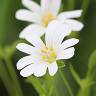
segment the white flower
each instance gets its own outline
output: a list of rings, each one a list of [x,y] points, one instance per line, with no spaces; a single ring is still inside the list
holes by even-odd
[[[61,5],[61,0],[41,0],[40,4],[42,5],[40,7],[38,4],[31,0],[22,0],[22,4],[27,8],[29,9],[22,9],[18,10],[16,14],[16,18],[19,20],[26,21],[33,23],[34,24],[31,24],[28,26],[21,32],[20,37],[21,38],[26,38],[26,34],[30,34],[30,35],[34,33],[35,33],[39,36],[41,36],[46,32],[46,28],[49,23],[50,22],[54,20],[54,19],[60,21],[68,26],[70,26],[68,27],[72,30],[70,31],[79,31],[83,28],[83,24],[80,22],[76,20],[73,19],[76,18],[77,18],[81,16],[82,10],[78,10],[72,11],[63,12],[59,14],[59,10]]]
[[[79,40],[74,38],[66,40],[63,43],[63,39],[70,34],[71,31],[70,30],[67,26],[57,21],[52,21],[48,26],[46,30],[45,37],[45,45],[44,43],[38,36],[34,35],[28,35],[26,39],[26,40],[32,44],[33,45],[24,44],[26,43],[21,43],[16,46],[17,49],[29,55],[27,56],[26,56],[21,59],[17,62],[17,69],[22,71],[20,73],[23,77],[27,77],[33,74],[34,75],[38,77],[45,75],[45,74],[48,68],[48,70],[50,75],[52,76],[57,72],[58,68],[56,61],[56,60],[65,59],[70,59],[74,54],[75,49],[72,46],[78,43],[79,41]]]

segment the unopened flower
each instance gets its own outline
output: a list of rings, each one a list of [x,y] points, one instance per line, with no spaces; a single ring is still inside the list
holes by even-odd
[[[21,32],[20,37],[21,38],[26,38],[26,34],[30,34],[30,36],[32,32],[32,34],[35,33],[39,36],[41,36],[46,32],[46,28],[50,22],[54,20],[54,19],[60,21],[68,26],[71,30],[72,31],[79,31],[83,28],[83,24],[80,22],[76,20],[73,19],[76,18],[77,18],[81,16],[82,10],[66,11],[59,14],[59,10],[61,5],[61,0],[41,0],[40,5],[39,5],[33,1],[31,0],[22,0],[22,4],[27,8],[29,9],[22,9],[18,10],[16,14],[16,18],[19,20],[31,22],[31,23],[33,23],[28,26]]]
[[[25,39],[33,45],[29,45],[24,43],[20,43],[15,47],[19,50],[27,54],[28,54],[28,55],[24,57],[17,62],[17,69],[22,71],[20,73],[23,77],[27,77],[32,75],[32,74],[38,77],[45,75],[48,68],[49,75],[50,74],[52,76],[56,73],[58,69],[58,65],[57,65],[56,61],[62,59],[69,59],[74,55],[74,51],[75,51],[74,47],[71,46],[73,46],[79,42],[79,40],[74,38],[73,38],[63,41],[65,37],[69,35],[71,31],[65,23],[65,25],[57,21],[52,21],[48,26],[45,33],[45,44],[37,35],[33,34],[32,36],[30,35],[26,36],[28,37]]]

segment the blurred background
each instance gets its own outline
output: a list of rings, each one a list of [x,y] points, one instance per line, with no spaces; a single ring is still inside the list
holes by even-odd
[[[20,32],[28,23],[16,20],[15,15],[16,11],[21,8],[24,8],[22,4],[21,5],[21,0],[0,0],[0,96],[96,96],[96,75],[95,77],[96,71],[96,22],[96,0],[62,0],[62,11],[68,10],[79,9],[83,9],[83,14],[81,18],[78,19],[84,23],[84,27],[82,31],[78,34],[78,39],[79,37],[80,41],[77,48],[76,49],[76,53],[74,57],[70,61],[70,62],[66,61],[66,67],[59,69],[63,72],[57,72],[57,74],[53,77],[49,77],[49,75],[44,76],[46,77],[38,78],[34,77],[24,78],[20,76],[19,71],[16,70],[16,63],[20,58],[24,56],[24,54],[20,52],[17,51],[15,47],[18,42],[22,42],[19,39],[19,34]],[[39,3],[40,3],[40,0],[33,0]],[[71,35],[74,37],[78,33]],[[69,64],[71,62],[72,66],[68,66],[71,64]]]

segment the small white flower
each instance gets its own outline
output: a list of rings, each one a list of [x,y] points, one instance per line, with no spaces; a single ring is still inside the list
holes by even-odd
[[[81,16],[82,10],[78,10],[72,11],[63,12],[59,14],[59,10],[61,5],[61,0],[41,0],[40,4],[42,5],[40,7],[38,4],[31,0],[22,0],[22,4],[27,8],[29,9],[20,9],[18,12],[17,10],[16,17],[18,20],[27,21],[32,23],[34,23],[28,26],[21,32],[20,37],[21,38],[26,38],[26,34],[30,34],[30,35],[34,33],[35,33],[39,36],[41,36],[46,32],[46,28],[49,23],[50,22],[54,20],[54,19],[60,21],[68,26],[70,26],[68,27],[72,30],[70,31],[79,31],[83,28],[83,24],[80,22],[76,20],[73,19],[76,18],[77,18]]]
[[[18,44],[18,45],[15,47],[19,50],[29,55],[27,56],[26,56],[21,59],[17,62],[17,69],[22,71],[20,73],[23,77],[27,77],[33,74],[34,75],[38,77],[45,75],[47,68],[48,70],[50,75],[52,76],[57,72],[58,68],[56,61],[56,60],[65,59],[69,59],[74,55],[74,51],[75,51],[74,47],[71,46],[73,46],[79,42],[79,40],[74,38],[66,40],[63,43],[63,39],[70,34],[71,30],[65,25],[57,21],[52,21],[48,26],[46,30],[45,37],[45,45],[44,43],[38,36],[34,35],[28,35],[26,39],[26,40],[32,44],[33,46],[23,43]]]

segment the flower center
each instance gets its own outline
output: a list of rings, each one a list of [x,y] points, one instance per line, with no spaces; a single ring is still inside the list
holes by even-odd
[[[48,12],[47,14],[43,16],[42,21],[43,24],[46,28],[48,25],[48,23],[56,18],[52,13]]]
[[[43,52],[42,59],[45,60],[46,62],[53,63],[56,59],[56,53],[53,48],[48,49],[47,47],[45,50],[41,50],[42,54]]]

